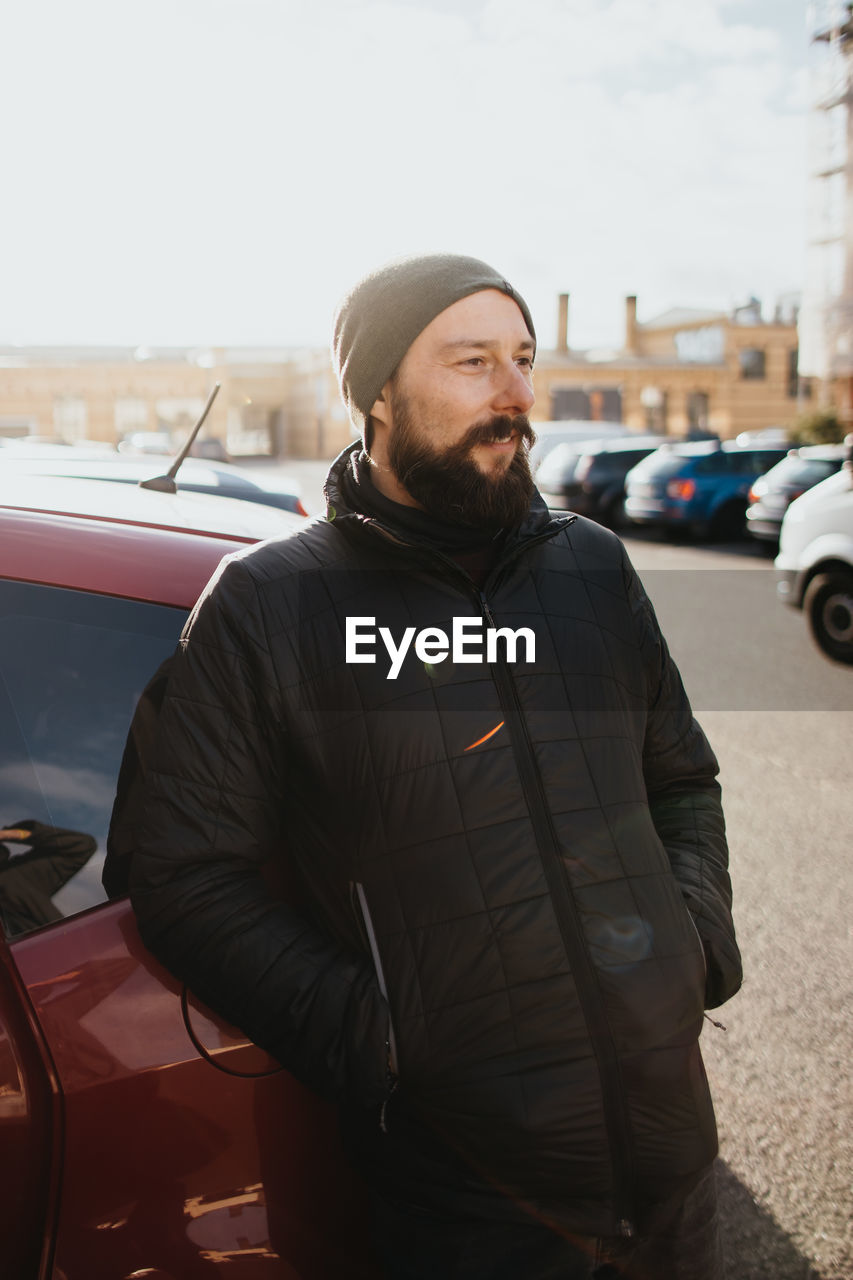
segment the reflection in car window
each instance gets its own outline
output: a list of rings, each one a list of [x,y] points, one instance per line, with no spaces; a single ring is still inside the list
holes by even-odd
[[[25,821],[92,838],[96,846],[60,881],[57,865],[53,866],[48,893],[60,916],[72,915],[104,900],[101,877],[115,783],[134,707],[149,677],[174,648],[186,615],[182,609],[32,584],[0,580],[0,828]],[[19,882],[24,870],[17,860],[34,851],[23,844],[9,842],[6,864]],[[6,922],[7,933],[27,932],[19,916]]]
[[[7,937],[14,937],[61,918],[63,913],[53,901],[54,896],[88,861],[96,850],[96,840],[87,834],[50,826],[24,817],[0,829],[0,916]]]

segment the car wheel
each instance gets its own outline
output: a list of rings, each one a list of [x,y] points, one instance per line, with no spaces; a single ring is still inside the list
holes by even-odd
[[[745,531],[746,522],[745,518],[746,506],[743,502],[733,501],[725,504],[714,514],[710,523],[710,535],[713,539],[726,540],[742,537]]]
[[[814,640],[826,656],[833,660],[853,665],[853,574],[842,571],[836,571],[819,575],[812,579],[806,591],[803,604]]]

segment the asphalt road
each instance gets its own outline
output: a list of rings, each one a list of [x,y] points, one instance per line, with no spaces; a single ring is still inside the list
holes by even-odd
[[[716,1101],[721,1148],[718,1165],[729,1280],[853,1280],[853,983],[851,834],[853,830],[853,669],[830,664],[812,644],[804,617],[776,601],[772,559],[750,543],[721,546],[674,545],[645,535],[624,538],[649,592],[699,718],[719,756],[729,836],[736,919],[747,974],[742,991],[714,1016],[727,1030],[707,1025],[702,1044]],[[323,467],[301,463],[306,505],[317,511]]]
[[[706,1023],[703,1047],[716,1102],[721,1145],[718,1173],[724,1213],[729,1280],[850,1280],[853,1275],[853,948],[850,943],[853,877],[849,858],[853,817],[853,669],[828,663],[811,642],[804,617],[776,601],[772,560],[750,544],[727,546],[679,546],[628,536],[624,539],[652,598],[694,706],[720,760],[738,930],[746,970],[743,990],[714,1016],[728,1028],[723,1032]]]

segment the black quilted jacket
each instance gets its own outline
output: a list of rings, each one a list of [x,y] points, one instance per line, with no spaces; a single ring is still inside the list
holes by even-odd
[[[228,559],[194,610],[169,680],[142,838],[133,860],[132,897],[144,941],[168,967],[315,1090],[356,1107],[377,1107],[388,1096],[388,1044],[406,1103],[453,1151],[493,1214],[506,1196],[588,1234],[614,1234],[625,1220],[641,1227],[656,1203],[695,1180],[717,1151],[714,1119],[698,1045],[704,1008],[726,1001],[740,985],[716,761],[692,713],[650,605],[617,537],[590,521],[549,515],[538,499],[525,526],[509,540],[482,593],[452,561],[346,509],[338,487],[340,460],[329,481],[330,519]],[[454,616],[535,632],[535,660],[500,651],[493,664],[420,661],[412,646],[395,681],[381,641],[373,664],[345,662],[346,617],[372,618],[399,640],[407,627],[451,630]],[[270,896],[264,877],[270,864],[287,870],[285,901]]]

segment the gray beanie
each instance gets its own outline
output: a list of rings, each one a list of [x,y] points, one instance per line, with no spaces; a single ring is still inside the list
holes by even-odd
[[[374,403],[414,340],[438,314],[464,297],[483,290],[496,289],[510,296],[519,306],[531,336],[536,340],[533,322],[525,301],[500,274],[479,259],[450,254],[435,254],[397,260],[367,275],[345,296],[335,316],[332,355],[342,395],[354,426],[362,433]]]

